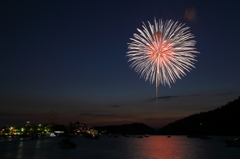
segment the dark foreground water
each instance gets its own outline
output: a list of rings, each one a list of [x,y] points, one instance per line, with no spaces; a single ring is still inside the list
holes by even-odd
[[[167,138],[167,136],[153,136],[141,138],[124,137],[120,136],[117,138],[105,136],[101,136],[98,140],[90,139],[86,139],[83,137],[78,137],[70,139],[78,145],[75,149],[62,149],[58,147],[58,142],[64,138],[58,137],[43,137],[35,140],[31,140],[28,138],[20,138],[16,137],[12,138],[0,138],[0,159],[70,159],[240,159],[240,148],[236,147],[229,147],[222,141],[226,139],[232,139],[235,137],[222,137],[216,136],[209,140],[194,138],[188,138],[185,136],[171,136],[171,138]]]

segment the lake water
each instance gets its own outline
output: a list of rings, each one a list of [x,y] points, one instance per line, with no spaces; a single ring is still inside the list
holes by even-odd
[[[234,139],[234,137],[214,136],[210,140],[194,138],[188,138],[185,136],[171,136],[171,138],[167,138],[167,136],[157,136],[153,136],[140,138],[126,137],[120,136],[116,138],[114,137],[102,136],[97,140],[91,139],[87,139],[83,137],[78,137],[70,139],[78,145],[75,149],[62,149],[58,147],[58,143],[64,138],[58,137],[43,137],[38,139],[32,140],[28,138],[20,138],[16,137],[12,138],[0,138],[0,147],[1,151],[0,158],[3,159],[70,159],[139,159],[240,159],[240,148],[236,147],[228,147],[223,141],[226,139]]]

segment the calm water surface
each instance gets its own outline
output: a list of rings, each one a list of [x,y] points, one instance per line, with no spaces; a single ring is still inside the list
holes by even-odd
[[[58,137],[43,137],[35,140],[31,140],[28,138],[20,138],[16,137],[12,138],[0,138],[0,147],[1,151],[0,158],[13,159],[63,159],[67,158],[72,159],[135,159],[240,159],[240,148],[234,147],[228,147],[223,141],[226,139],[234,139],[234,137],[223,137],[215,136],[210,140],[206,140],[195,138],[188,138],[185,136],[171,136],[171,138],[167,138],[167,136],[153,136],[141,138],[126,137],[120,136],[117,138],[105,136],[101,136],[98,140],[88,139],[81,137],[77,137],[72,139],[78,146],[74,149],[60,149],[57,144],[64,138]]]

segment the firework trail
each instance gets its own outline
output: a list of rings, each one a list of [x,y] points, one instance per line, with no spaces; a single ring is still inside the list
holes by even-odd
[[[155,18],[153,26],[148,20],[148,27],[144,22],[142,26],[144,30],[137,29],[140,34],[133,34],[134,38],[129,38],[133,42],[129,43],[127,55],[129,58],[128,62],[131,62],[130,67],[140,74],[140,77],[150,81],[150,83],[156,83],[156,103],[158,98],[158,87],[160,83],[164,85],[168,84],[171,88],[170,83],[175,83],[176,79],[180,79],[186,74],[184,71],[190,72],[191,68],[194,68],[194,61],[197,61],[194,54],[199,52],[195,51],[194,47],[197,41],[191,40],[195,37],[190,33],[189,28],[184,26],[186,24],[183,24],[169,20],[165,22],[161,20],[157,22]]]

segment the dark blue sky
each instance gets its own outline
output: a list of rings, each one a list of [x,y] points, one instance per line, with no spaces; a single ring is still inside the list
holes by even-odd
[[[142,122],[153,127],[160,127],[175,120],[198,112],[211,110],[223,105],[237,98],[240,94],[240,49],[239,45],[240,37],[240,2],[235,0],[217,1],[186,0],[182,1],[176,0],[169,1],[153,0],[130,0],[114,1],[110,0],[52,1],[17,1],[2,0],[0,4],[0,43],[1,63],[0,74],[1,88],[0,125],[17,125],[22,124],[29,120],[33,123],[45,123],[46,114],[50,111],[58,112],[59,123],[65,124],[76,121],[94,125],[125,124],[125,123]],[[155,95],[155,85],[139,78],[140,76],[130,68],[126,54],[130,40],[138,27],[142,30],[142,22],[153,22],[154,18],[158,19],[179,21],[186,24],[194,35],[197,42],[196,47],[199,52],[194,69],[184,77],[169,87],[160,85],[159,90],[160,99],[157,105],[153,99]],[[196,11],[195,17],[189,21],[184,20],[185,11],[193,6]]]

